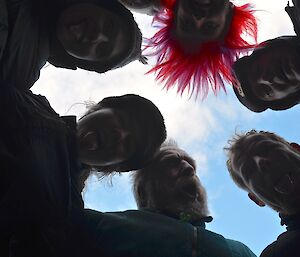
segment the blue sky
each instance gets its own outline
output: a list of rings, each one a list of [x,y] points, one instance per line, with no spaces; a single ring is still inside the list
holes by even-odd
[[[300,142],[300,124],[297,118],[300,114],[299,105],[289,110],[276,112],[268,111],[258,114],[250,112],[238,102],[229,86],[226,94],[222,92],[219,96],[209,95],[205,101],[190,99],[186,96],[177,96],[175,90],[163,91],[161,85],[155,83],[153,75],[144,75],[149,67],[136,62],[126,66],[127,67],[102,74],[98,74],[81,70],[73,71],[55,68],[49,65],[42,69],[41,77],[32,90],[46,96],[55,110],[61,115],[82,115],[85,110],[84,103],[88,101],[99,101],[106,96],[136,93],[148,98],[156,104],[164,115],[169,136],[177,140],[178,144],[197,160],[198,174],[207,191],[210,211],[214,218],[213,222],[208,225],[208,229],[222,234],[226,237],[242,241],[258,254],[284,230],[280,225],[278,215],[268,208],[259,208],[247,198],[247,194],[235,186],[231,180],[226,169],[226,158],[223,148],[227,143],[228,139],[237,131],[247,131],[253,128],[275,132],[289,141]],[[131,189],[130,176],[126,174],[121,176],[117,175],[111,180],[98,181],[94,178],[90,179],[84,195],[86,207],[102,211],[117,211],[136,208]],[[259,41],[283,35],[289,35],[294,34],[291,22],[284,10],[287,1],[279,0],[257,0],[251,2],[256,4],[257,14],[260,20]],[[151,17],[136,14],[136,19],[145,35],[149,35],[153,32],[150,27]],[[246,1],[235,1],[236,4],[242,4]]]

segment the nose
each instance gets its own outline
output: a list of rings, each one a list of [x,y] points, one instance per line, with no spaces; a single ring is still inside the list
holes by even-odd
[[[194,25],[197,30],[198,30],[199,28],[200,30],[203,25],[205,21],[205,17],[199,18],[195,18],[194,16]]]
[[[188,162],[186,160],[182,160],[180,164],[181,175],[186,176],[191,176],[195,174],[195,170],[193,166]]]
[[[192,14],[194,19],[198,19],[205,18],[208,14],[209,11],[208,8],[205,8],[201,7],[199,8],[195,8],[193,13]]]

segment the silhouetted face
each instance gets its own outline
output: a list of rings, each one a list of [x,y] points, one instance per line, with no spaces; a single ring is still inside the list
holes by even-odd
[[[93,166],[105,166],[117,164],[129,159],[136,151],[139,144],[140,144],[142,135],[136,123],[132,120],[122,111],[109,108],[104,108],[89,114],[78,121],[77,129],[77,133],[79,145],[79,152],[80,160],[84,163]]]
[[[264,134],[254,134],[246,137],[242,143],[242,148],[239,153],[234,153],[232,157],[232,164],[233,172],[240,176],[248,188],[250,192],[254,193],[259,199],[274,209],[282,213],[291,214],[300,211],[300,154],[289,145],[284,143]]]
[[[181,214],[179,212],[193,210],[196,214],[202,208],[206,199],[205,191],[201,184],[196,174],[195,161],[182,150],[171,148],[163,151],[155,162],[156,163],[153,169],[155,169],[155,180],[153,179],[153,185],[152,192],[148,192],[154,204],[155,209],[175,214]]]
[[[196,45],[202,42],[221,40],[223,39],[227,30],[227,20],[230,19],[231,14],[232,4],[227,0],[179,0],[178,5],[176,11],[175,34],[178,39],[184,42],[194,43]]]
[[[269,102],[284,99],[296,92],[300,90],[300,54],[298,48],[284,40],[283,40],[272,46],[267,45],[256,50],[249,56],[241,59],[235,63],[235,67],[244,71],[242,76],[237,72],[238,77],[243,77],[242,80],[247,81],[241,86],[246,87],[250,87],[252,92],[258,99]]]
[[[96,5],[90,4],[75,4],[63,11],[58,20],[57,25],[57,36],[63,46],[68,53],[76,58],[91,61],[108,61],[124,54],[129,46],[130,40],[129,21],[122,18],[118,15]]]

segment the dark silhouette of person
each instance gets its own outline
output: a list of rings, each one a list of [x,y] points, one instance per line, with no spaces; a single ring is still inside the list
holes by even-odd
[[[290,257],[299,256],[300,228],[300,197],[299,190],[300,178],[299,174],[300,160],[300,146],[295,143],[290,143],[274,133],[252,130],[244,134],[234,136],[229,142],[229,146],[225,148],[228,152],[228,169],[233,180],[239,187],[247,192],[250,199],[255,202],[258,206],[268,206],[278,213],[281,219],[281,225],[286,225],[287,231],[278,236],[276,241],[271,244],[262,252],[261,257]]]
[[[76,219],[76,215],[80,216],[83,209],[83,203],[81,195],[85,174],[89,174],[91,169],[97,169],[107,174],[114,171],[121,172],[142,167],[147,164],[166,137],[166,133],[162,115],[155,105],[149,100],[137,95],[127,95],[105,98],[76,123],[76,116],[60,117],[51,107],[45,97],[33,94],[28,90],[23,91],[17,88],[2,87],[0,106],[1,117],[5,121],[1,127],[0,148],[1,171],[0,224],[0,248],[1,256],[18,256],[16,252],[24,253],[20,256],[63,256],[70,254],[72,243],[69,239],[72,228],[72,218]]]
[[[64,0],[60,1],[12,0],[1,0],[0,21],[1,31],[0,54],[1,66],[0,81],[17,84],[17,87],[30,88],[38,78],[40,70],[47,61],[55,66],[74,70],[79,68],[100,73],[123,66],[141,57],[141,33],[130,11],[116,0]]]
[[[181,247],[185,246],[190,251],[183,255],[176,255],[177,249],[175,244],[169,250],[171,256],[233,256],[255,256],[251,250],[246,246],[238,241],[227,239],[221,235],[206,229],[205,223],[213,221],[209,215],[206,192],[196,173],[196,164],[193,158],[173,142],[169,142],[163,144],[159,152],[155,157],[151,164],[137,171],[134,175],[134,184],[133,189],[136,201],[139,209],[162,216],[161,222],[164,223],[164,216],[168,217],[173,220],[186,225],[189,230],[188,234],[181,243]],[[173,238],[165,237],[161,240],[166,244],[170,244]],[[161,226],[168,226],[167,222]]]

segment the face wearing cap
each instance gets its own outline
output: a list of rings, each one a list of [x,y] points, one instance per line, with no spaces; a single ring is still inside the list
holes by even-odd
[[[151,178],[152,187],[146,187],[147,191],[147,197],[152,206],[148,206],[167,213],[180,216],[179,215],[184,212],[192,216],[191,219],[201,218],[202,216],[207,214],[206,197],[205,189],[201,184],[196,172],[196,164],[194,159],[189,156],[186,152],[176,147],[169,146],[162,148],[149,169],[149,171],[156,173]]]
[[[61,13],[57,23],[57,37],[67,52],[69,54],[79,59],[90,61],[96,61],[105,62],[124,54],[127,50],[131,41],[131,32],[129,26],[129,22],[119,15],[97,5],[85,3],[71,5]]]

